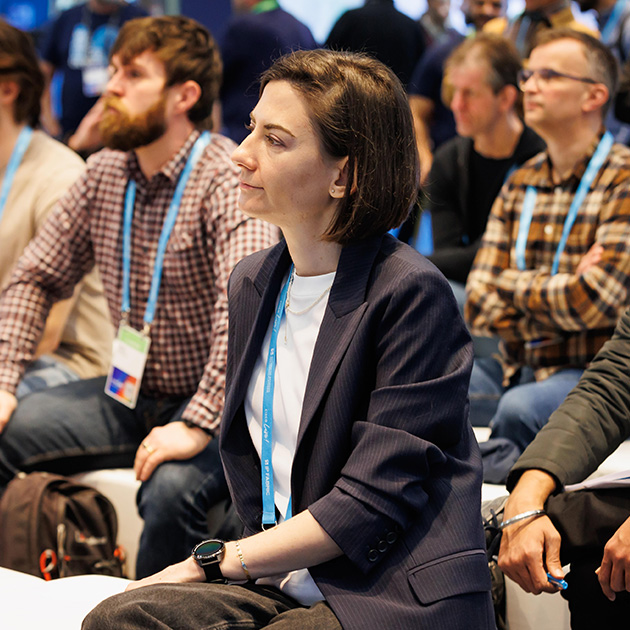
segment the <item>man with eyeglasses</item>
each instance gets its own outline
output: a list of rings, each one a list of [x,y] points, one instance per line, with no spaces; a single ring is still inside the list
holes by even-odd
[[[617,66],[612,54],[603,44],[588,35],[570,30],[545,32],[530,56],[528,67],[519,74],[519,85],[524,97],[525,122],[546,142],[548,148],[510,176],[493,206],[482,241],[467,282],[466,318],[474,335],[496,335],[501,339],[500,356],[476,359],[470,383],[471,421],[474,426],[491,425],[491,439],[481,445],[486,482],[503,483],[514,462],[580,379],[580,375],[612,333],[621,311],[627,306],[630,283],[630,149],[615,143],[602,124],[617,85]]]

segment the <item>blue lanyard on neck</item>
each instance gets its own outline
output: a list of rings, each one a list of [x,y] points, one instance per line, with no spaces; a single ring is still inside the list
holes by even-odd
[[[180,176],[164,222],[158,244],[149,296],[144,316],[145,332],[149,330],[154,318],[160,286],[166,249],[173,228],[176,221],[184,191],[191,173],[194,167],[210,140],[210,133],[206,131],[199,136],[192,149],[186,164]],[[122,302],[121,308],[123,320],[127,320],[131,308],[130,301],[131,236],[132,225],[136,192],[136,184],[134,180],[129,180],[126,191],[123,220],[123,279]]]
[[[601,41],[606,44],[607,44],[610,37],[619,23],[627,0],[617,0],[617,1],[606,23],[601,32]]]
[[[24,155],[30,143],[33,131],[32,127],[25,126],[19,134],[6,168],[5,173],[0,191],[0,219],[1,219],[13,182],[16,173],[22,161]]]
[[[275,385],[275,371],[277,360],[277,340],[282,319],[285,313],[286,300],[291,279],[294,269],[292,265],[286,282],[281,291],[273,322],[265,373],[263,396],[262,415],[261,477],[262,485],[262,501],[263,505],[262,528],[266,529],[276,524],[272,454],[273,430],[273,404]],[[290,497],[285,519],[288,520],[292,515],[292,502]]]
[[[579,210],[596,176],[606,159],[614,142],[612,134],[607,131],[603,136],[587,167],[581,180],[566,217],[561,238],[553,261],[551,275],[555,275],[558,271],[560,258],[566,246],[570,232],[577,216]],[[524,271],[526,267],[525,256],[527,240],[537,196],[537,190],[532,186],[528,186],[526,191],[521,214],[518,234],[515,246],[517,266],[520,271]]]

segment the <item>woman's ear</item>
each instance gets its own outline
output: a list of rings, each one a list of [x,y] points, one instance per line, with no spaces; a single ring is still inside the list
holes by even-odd
[[[330,188],[330,193],[331,197],[339,199],[343,198],[347,187],[349,183],[349,158],[346,156],[337,162],[335,178]],[[351,185],[351,194],[356,192],[356,172]]]

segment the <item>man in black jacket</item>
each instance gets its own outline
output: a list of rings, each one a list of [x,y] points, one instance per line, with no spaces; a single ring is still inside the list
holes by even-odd
[[[598,467],[630,434],[630,309],[622,317],[611,340],[605,344],[574,389],[513,467],[508,480],[511,495],[505,506],[503,522],[505,526],[498,561],[504,572],[525,590],[534,593],[558,591],[548,576],[563,578],[562,566],[570,562],[572,567],[567,577],[568,587],[562,594],[568,599],[571,612],[571,627],[575,630],[591,630],[596,627],[611,629],[627,628],[630,615],[630,487],[563,492],[566,485],[582,481]]]
[[[507,40],[496,35],[480,34],[475,38],[464,40],[447,59],[443,93],[455,117],[458,135],[437,149],[427,183],[427,208],[432,214],[434,253],[430,258],[451,282],[460,284],[463,300],[463,287],[480,243],[492,205],[502,185],[511,172],[531,157],[544,149],[544,143],[534,132],[524,126],[516,110],[518,102],[517,74],[521,67],[520,59],[514,46]]]

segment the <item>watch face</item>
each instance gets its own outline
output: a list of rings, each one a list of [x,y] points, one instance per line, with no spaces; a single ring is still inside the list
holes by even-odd
[[[215,540],[209,540],[201,543],[195,547],[194,552],[195,556],[200,559],[206,559],[214,557],[215,555],[223,549],[224,545],[223,541]]]

